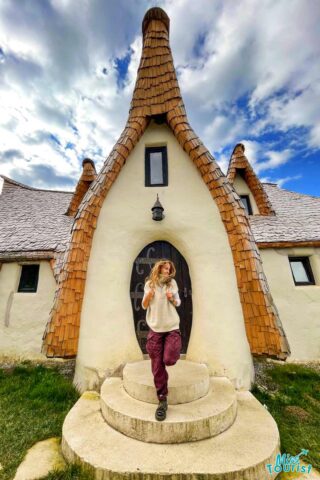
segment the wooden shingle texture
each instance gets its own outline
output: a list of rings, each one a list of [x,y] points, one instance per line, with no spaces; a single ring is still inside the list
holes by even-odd
[[[244,145],[240,143],[236,145],[231,156],[229,164],[227,173],[227,177],[230,183],[233,184],[238,169],[242,170],[244,179],[251,191],[255,199],[260,215],[274,215],[275,213],[266,194],[260,181],[256,175],[245,154],[245,149]]]
[[[69,205],[68,209],[66,213],[67,215],[74,216],[77,211],[82,200],[84,196],[88,190],[91,184],[95,179],[97,175],[94,163],[91,159],[85,158],[82,163],[83,170],[79,180],[76,186],[76,188]]]
[[[284,359],[291,352],[268,286],[262,267],[261,258],[253,237],[245,210],[238,195],[212,156],[192,129],[188,121],[175,72],[169,41],[169,18],[161,8],[152,8],[146,14],[143,21],[143,48],[134,91],[127,122],[123,131],[101,170],[84,197],[74,218],[70,242],[66,251],[52,310],[43,337],[42,352],[49,357],[74,357],[77,353],[82,303],[84,294],[87,268],[93,236],[100,210],[108,192],[115,181],[128,157],[146,129],[152,115],[165,115],[166,121],[181,146],[187,153],[198,169],[218,208],[228,236],[233,257],[238,288],[244,317],[247,336],[252,354]]]

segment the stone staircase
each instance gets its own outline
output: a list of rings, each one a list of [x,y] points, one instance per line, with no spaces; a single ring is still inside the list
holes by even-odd
[[[62,428],[62,453],[68,462],[80,463],[99,480],[119,478],[134,479],[178,479],[260,480],[274,479],[277,474],[271,475],[265,465],[275,463],[276,456],[280,451],[280,442],[277,424],[271,415],[249,391],[236,391],[228,378],[210,376],[206,365],[180,359],[174,366],[166,367],[169,375],[168,388],[168,407],[166,420],[160,422],[155,419],[155,412],[158,402],[154,385],[150,359],[126,364],[123,370],[123,378],[115,377],[107,378],[102,385],[100,394],[94,391],[85,391],[67,415]]]

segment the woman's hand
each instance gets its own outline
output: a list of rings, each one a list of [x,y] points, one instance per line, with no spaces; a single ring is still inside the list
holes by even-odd
[[[153,297],[154,297],[155,293],[155,289],[153,288],[152,287],[146,296],[145,300],[142,303],[142,305],[146,310],[149,306],[149,304]]]
[[[166,292],[167,299],[170,301],[172,300],[173,296],[172,292]]]
[[[155,289],[153,288],[151,288],[148,294],[148,301],[149,301],[154,297],[155,293]]]
[[[174,305],[175,305],[175,301],[173,297],[173,293],[171,292],[166,292],[167,299]]]

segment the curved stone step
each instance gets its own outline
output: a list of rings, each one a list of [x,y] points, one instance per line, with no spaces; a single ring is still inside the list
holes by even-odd
[[[128,436],[145,442],[166,443],[172,443],[191,442],[214,436],[230,427],[235,420],[237,409],[236,395],[233,385],[227,377],[210,377],[210,383],[211,387],[207,395],[195,401],[183,404],[173,405],[168,405],[166,419],[160,422],[155,419],[156,405],[139,401],[128,395],[123,386],[122,378],[112,377],[105,380],[101,388],[101,411],[108,424],[117,430]]]
[[[179,477],[188,480],[199,478],[209,478],[213,480],[272,480],[279,474],[269,474],[266,464],[274,464],[279,451],[279,434],[276,422],[270,414],[250,392],[236,391],[238,410],[234,424],[219,435],[198,442],[171,444],[146,443],[126,436],[109,426],[101,415],[100,396],[97,392],[86,391],[66,415],[62,430],[62,452],[67,461],[80,463],[94,475],[97,480],[110,480],[116,478],[134,478],[138,480],[164,480],[175,480]]]
[[[187,403],[198,399],[208,394],[210,384],[208,367],[204,364],[185,360],[179,360],[174,366],[165,366],[169,376],[168,381],[168,395],[167,399],[169,404],[173,404]],[[127,393],[132,397],[138,400],[149,403],[158,404],[158,400],[151,368],[151,359],[135,362],[127,363],[123,370],[123,386]]]

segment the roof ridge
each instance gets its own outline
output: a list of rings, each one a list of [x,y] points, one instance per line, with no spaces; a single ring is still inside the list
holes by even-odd
[[[46,189],[34,187],[24,184],[13,179],[2,174],[0,174],[0,178],[1,177],[7,182],[18,186],[26,189],[38,191],[52,192],[59,193],[65,193],[72,194],[75,192],[70,191],[56,190],[50,189]]]
[[[264,185],[272,185],[276,186],[279,190],[292,193],[303,196],[318,199],[320,200],[320,194],[319,196],[315,195],[311,195],[306,193],[293,191],[286,188],[281,187],[278,183],[270,182],[260,182]]]
[[[317,196],[304,193],[300,192],[298,192],[286,189],[287,188],[283,188],[279,186],[278,187],[279,189],[286,192],[293,193],[293,194],[305,197],[313,198],[319,200],[320,200],[320,196]]]

